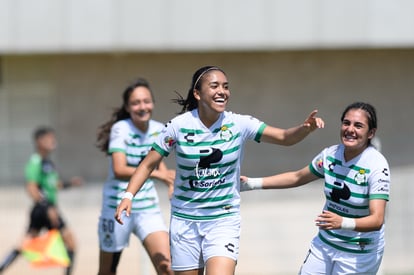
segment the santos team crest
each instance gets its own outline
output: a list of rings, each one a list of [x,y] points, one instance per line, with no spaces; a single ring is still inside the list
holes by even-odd
[[[228,126],[224,125],[220,128],[220,138],[225,141],[229,141],[233,136],[233,134],[229,128]]]
[[[360,169],[356,174],[354,178],[355,182],[359,185],[364,185],[362,184],[366,183],[366,171],[364,169]]]

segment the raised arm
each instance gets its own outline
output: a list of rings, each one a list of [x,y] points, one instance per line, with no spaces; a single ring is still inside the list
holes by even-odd
[[[289,146],[297,143],[304,139],[307,135],[313,131],[318,128],[324,128],[324,122],[320,117],[315,117],[318,111],[314,109],[306,119],[303,124],[298,126],[287,129],[283,129],[270,126],[267,126],[264,130],[261,141],[269,143],[277,144],[282,145]]]
[[[162,156],[158,152],[151,150],[136,169],[131,178],[130,179],[127,189],[121,202],[116,209],[115,218],[120,224],[124,224],[121,219],[121,215],[122,211],[126,210],[126,215],[129,216],[131,209],[131,203],[132,199],[139,190],[155,168],[157,167],[162,160]]]

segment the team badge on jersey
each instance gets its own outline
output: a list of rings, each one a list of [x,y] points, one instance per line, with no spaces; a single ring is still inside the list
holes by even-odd
[[[362,184],[366,183],[366,171],[364,169],[360,169],[356,174],[354,178],[355,182],[359,185],[364,185]]]
[[[229,141],[233,136],[233,134],[229,128],[228,126],[224,125],[220,128],[220,138],[225,141]]]

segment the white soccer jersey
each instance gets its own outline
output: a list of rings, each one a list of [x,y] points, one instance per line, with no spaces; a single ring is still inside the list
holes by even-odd
[[[223,112],[218,120],[208,129],[200,120],[196,109],[178,116],[169,122],[154,145],[154,149],[162,155],[167,156],[175,148],[176,160],[176,176],[171,207],[172,215],[185,219],[202,221],[215,219],[231,215],[239,214],[240,206],[240,188],[239,184],[240,174],[240,165],[243,155],[243,146],[246,140],[250,139],[258,142],[266,125],[257,119],[250,116],[235,114],[231,112]]]
[[[341,144],[324,149],[319,155],[315,157],[309,166],[312,172],[325,180],[325,193],[326,201],[324,209],[334,212],[343,217],[358,218],[369,215],[369,201],[372,199],[383,199],[388,201],[390,189],[390,172],[388,163],[384,156],[371,145],[358,156],[347,162],[344,159],[344,146]],[[319,230],[318,237],[325,243],[341,251],[356,253],[367,253],[379,251],[384,248],[384,224],[379,231],[361,232],[346,230]]]
[[[128,166],[137,167],[150,150],[153,143],[164,127],[164,124],[153,120],[149,120],[149,127],[146,133],[142,132],[134,126],[131,119],[127,119],[116,122],[111,129],[109,147],[108,153],[121,152],[126,154]],[[122,198],[122,196],[127,187],[128,183],[125,179],[117,179],[114,174],[113,167],[112,158],[109,157],[108,177],[103,189],[103,207],[115,209]],[[148,179],[132,200],[132,212],[144,210],[158,212],[158,196],[152,179]]]

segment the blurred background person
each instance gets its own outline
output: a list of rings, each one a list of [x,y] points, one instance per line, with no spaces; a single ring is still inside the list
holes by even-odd
[[[33,202],[33,206],[30,215],[29,227],[23,241],[20,246],[14,249],[5,257],[0,266],[0,272],[2,272],[21,254],[23,243],[39,235],[43,229],[51,230],[56,228],[61,233],[70,261],[69,265],[65,270],[66,275],[72,274],[76,245],[73,233],[68,227],[63,218],[57,206],[58,201],[57,196],[57,190],[81,185],[83,181],[80,177],[74,177],[67,181],[62,181],[56,168],[50,157],[51,153],[56,149],[57,145],[56,136],[53,128],[42,126],[36,129],[33,135],[35,146],[35,151],[30,158],[26,165],[25,170],[26,188],[29,195]]]
[[[97,135],[98,148],[109,156],[108,177],[103,187],[103,196],[101,214],[99,219],[98,230],[100,248],[99,265],[99,275],[115,274],[123,249],[128,246],[130,235],[134,233],[142,243],[152,262],[157,274],[172,274],[170,267],[170,252],[168,234],[168,229],[164,221],[159,205],[159,199],[154,184],[156,179],[166,184],[172,194],[173,182],[175,174],[174,170],[169,170],[163,161],[152,173],[150,178],[145,182],[145,186],[132,198],[133,208],[131,215],[125,219],[125,224],[121,225],[115,222],[114,216],[116,207],[120,201],[130,178],[138,165],[145,157],[151,148],[152,144],[164,127],[162,123],[151,119],[154,107],[154,98],[149,83],[144,79],[140,78],[126,88],[122,96],[123,100],[122,105],[113,112],[111,119],[100,127]]]

